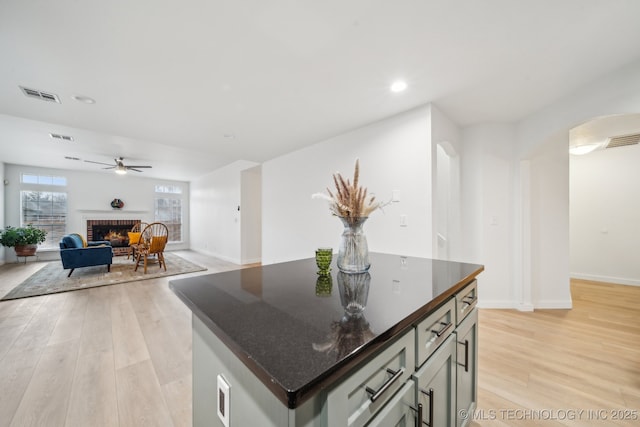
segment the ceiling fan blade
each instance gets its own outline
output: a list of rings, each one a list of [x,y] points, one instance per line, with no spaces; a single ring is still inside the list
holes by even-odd
[[[138,165],[127,165],[124,167],[129,168],[152,168],[152,166]]]
[[[128,167],[127,165],[126,169],[128,170],[132,170],[138,172],[143,172],[142,170],[136,169],[132,167]]]
[[[101,168],[105,170],[110,169],[115,169],[115,166],[111,166],[109,167]]]
[[[88,160],[84,160],[85,162],[97,164],[111,166],[113,166],[109,163],[97,162]]]

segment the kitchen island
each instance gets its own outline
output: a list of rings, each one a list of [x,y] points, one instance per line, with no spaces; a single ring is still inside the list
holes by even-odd
[[[464,424],[455,415],[455,408],[472,409],[475,402],[477,375],[477,315],[474,309],[477,295],[475,278],[483,269],[482,265],[372,253],[369,273],[347,275],[334,269],[328,276],[318,275],[314,258],[171,281],[170,288],[193,311],[193,425],[272,426],[384,425],[390,418],[412,420],[420,416],[425,422],[443,420],[444,425]],[[433,376],[440,386],[419,390],[418,385],[428,379],[425,375]]]

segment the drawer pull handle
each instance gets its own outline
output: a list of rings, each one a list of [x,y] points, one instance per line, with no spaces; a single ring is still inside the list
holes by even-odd
[[[377,391],[367,386],[365,389],[369,394],[371,394],[370,398],[371,402],[375,402],[391,385],[401,377],[404,372],[404,368],[401,368],[396,371],[391,370],[387,367],[386,372],[392,375]]]
[[[465,370],[465,372],[468,372],[469,368],[469,342],[470,341],[466,340],[463,342],[458,341],[458,344],[464,345],[465,349],[465,357],[464,364],[458,363],[459,365],[464,366]]]
[[[421,427],[422,425],[423,424],[428,426],[429,427],[432,425],[422,420],[423,416],[423,405],[419,402],[417,409],[414,407],[410,405],[409,406],[413,411],[417,412],[417,416],[416,420],[415,427]]]
[[[420,387],[420,392],[427,396],[429,399],[429,421],[427,422],[423,421],[424,424],[430,427],[433,426],[433,418],[434,396],[434,392],[433,388],[429,388],[428,392]]]
[[[477,296],[467,296],[463,298],[462,303],[468,306],[470,306],[476,303],[477,299]]]
[[[441,329],[437,331],[435,330],[431,330],[432,333],[436,334],[437,337],[439,337],[446,333],[447,331],[453,327],[453,324],[450,322],[440,322],[440,325],[442,325],[442,327]]]

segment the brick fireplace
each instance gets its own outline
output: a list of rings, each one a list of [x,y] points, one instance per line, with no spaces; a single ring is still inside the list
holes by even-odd
[[[122,220],[114,219],[105,219],[103,220],[87,220],[87,241],[101,241],[103,240],[110,241],[115,256],[128,254],[128,233],[134,225],[142,221],[138,219],[126,219]]]

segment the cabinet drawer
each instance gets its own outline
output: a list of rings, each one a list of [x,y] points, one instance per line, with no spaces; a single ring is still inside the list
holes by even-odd
[[[415,405],[415,388],[413,380],[409,380],[385,407],[367,426],[370,427],[378,426],[382,427],[395,426],[412,426],[417,425],[416,420],[418,416],[417,409]]]
[[[477,282],[475,279],[474,281],[463,289],[463,290],[456,294],[455,301],[456,299],[457,324],[460,324],[464,319],[473,309],[477,303]]]
[[[456,304],[453,298],[451,299],[419,323],[416,327],[416,348],[417,352],[416,359],[416,367],[421,366],[428,358],[447,338],[454,331],[456,320]]]
[[[415,362],[414,332],[411,330],[351,375],[343,382],[327,394],[327,403],[325,408],[328,425],[335,426],[362,426],[372,418],[410,377],[414,370]]]

